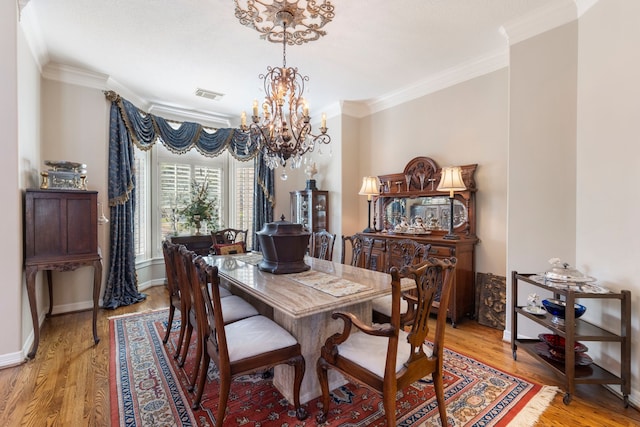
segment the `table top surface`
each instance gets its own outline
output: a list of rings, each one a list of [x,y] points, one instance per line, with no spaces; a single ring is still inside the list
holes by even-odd
[[[296,278],[296,274],[274,274],[262,271],[257,267],[256,256],[260,256],[255,254],[246,254],[206,257],[207,263],[218,267],[220,278],[227,280],[240,288],[271,306],[295,318],[303,317],[315,314],[334,310],[354,304],[370,300],[391,293],[391,278],[389,274],[305,256],[305,263],[311,267],[311,272],[320,272],[350,282],[366,286],[365,290],[342,296],[334,296],[328,293],[303,284]],[[409,279],[403,279],[403,288],[411,288],[415,283]]]

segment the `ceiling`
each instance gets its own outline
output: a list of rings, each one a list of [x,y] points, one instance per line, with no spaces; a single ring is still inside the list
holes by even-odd
[[[270,66],[282,66],[282,45],[264,41],[256,30],[241,25],[234,15],[235,5],[233,0],[25,0],[21,0],[21,20],[29,43],[42,67],[68,67],[104,76],[109,87],[127,97],[129,93],[144,101],[148,111],[180,111],[198,113],[236,126],[242,110],[250,112],[252,101],[263,97],[259,76]],[[328,34],[316,41],[287,48],[287,65],[296,67],[310,79],[305,93],[310,105],[312,118],[319,118],[319,112],[340,108],[355,102],[369,110],[382,108],[395,97],[410,96],[438,88],[470,74],[487,72],[507,65],[508,46],[518,31],[535,32],[531,27],[546,28],[575,18],[584,2],[591,4],[598,0],[333,0],[335,18],[323,28]],[[219,101],[194,96],[197,87],[225,94]]]

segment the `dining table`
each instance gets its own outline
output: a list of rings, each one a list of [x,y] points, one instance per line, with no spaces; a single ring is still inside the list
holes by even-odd
[[[351,312],[370,325],[372,316],[372,299],[391,293],[391,278],[390,274],[306,256],[303,261],[311,268],[307,271],[287,274],[275,274],[260,270],[257,266],[263,257],[258,253],[239,254],[207,257],[207,263],[217,267],[221,286],[251,302],[262,315],[269,317],[292,334],[300,344],[306,367],[300,393],[300,402],[305,403],[321,395],[321,391],[316,372],[316,362],[320,355],[320,350],[328,337],[342,330],[343,321],[331,318],[333,311]],[[285,365],[275,366],[273,381],[275,386],[289,402],[293,402],[293,368]],[[330,391],[346,383],[346,379],[339,373],[329,370]],[[411,279],[402,279],[402,289],[408,289],[416,285]]]

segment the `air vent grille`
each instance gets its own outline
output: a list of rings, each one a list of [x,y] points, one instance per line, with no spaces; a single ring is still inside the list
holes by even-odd
[[[220,100],[224,95],[224,94],[204,89],[198,88],[195,92],[196,96],[214,100]]]

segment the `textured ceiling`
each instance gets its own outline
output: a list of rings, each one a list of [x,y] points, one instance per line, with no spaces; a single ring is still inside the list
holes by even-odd
[[[252,99],[262,97],[258,75],[266,71],[266,66],[282,66],[282,45],[261,40],[257,31],[241,25],[234,15],[233,0],[30,0],[21,13],[29,39],[37,42],[40,65],[62,65],[107,75],[111,86],[125,88],[150,104],[224,117],[235,125],[242,110],[250,111]],[[319,116],[319,111],[334,108],[342,101],[356,101],[368,105],[447,75],[463,64],[484,63],[490,58],[506,57],[509,42],[501,28],[524,22],[537,22],[555,14],[560,8],[576,17],[576,2],[569,0],[334,0],[336,18],[324,27],[328,34],[317,41],[287,48],[287,65],[297,67],[301,73],[309,76],[307,96],[313,116]],[[193,95],[197,87],[225,94],[218,102]]]

